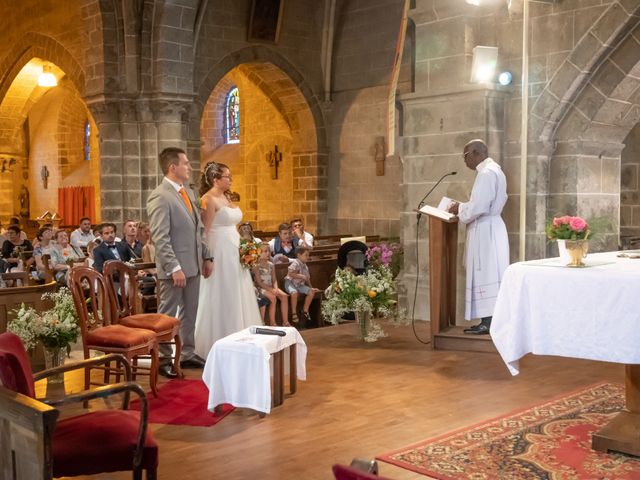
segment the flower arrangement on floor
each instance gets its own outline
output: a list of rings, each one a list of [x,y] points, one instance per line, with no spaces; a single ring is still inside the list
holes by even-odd
[[[261,243],[258,243],[248,239],[240,238],[239,254],[240,262],[243,267],[247,269],[253,268],[259,259]]]
[[[576,216],[563,216],[561,217],[556,217],[549,221],[546,226],[546,233],[549,239],[565,240],[569,240],[573,241],[578,240],[587,240],[591,233],[588,223],[583,218]]]
[[[20,337],[27,350],[34,348],[38,343],[42,343],[45,348],[56,349],[63,349],[69,354],[71,344],[77,341],[79,333],[78,318],[71,294],[67,288],[62,288],[56,292],[50,292],[43,294],[42,299],[50,301],[54,304],[52,308],[44,312],[38,312],[31,307],[26,307],[23,303],[19,309],[14,311],[16,318],[9,323],[7,329]]]
[[[334,280],[325,292],[327,297],[322,303],[322,313],[325,319],[336,325],[344,315],[350,312],[355,312],[359,324],[361,337],[364,341],[372,342],[386,335],[381,327],[374,319],[380,317],[398,320],[397,303],[395,297],[395,284],[392,272],[388,265],[371,266],[363,275],[357,275],[346,269],[337,268]]]

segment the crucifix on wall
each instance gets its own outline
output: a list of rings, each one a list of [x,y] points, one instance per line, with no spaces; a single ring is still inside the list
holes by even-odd
[[[282,163],[282,153],[278,149],[277,144],[274,148],[274,151],[267,152],[267,162],[269,163],[271,174],[271,179],[278,179],[278,166],[281,161]]]
[[[49,173],[47,166],[46,165],[42,167],[41,172],[41,177],[43,184],[43,188],[46,189],[48,188],[48,178],[50,174]]]

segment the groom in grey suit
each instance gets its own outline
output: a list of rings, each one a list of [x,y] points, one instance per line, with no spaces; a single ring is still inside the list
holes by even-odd
[[[155,244],[159,303],[157,311],[180,319],[180,332],[182,347],[180,362],[181,368],[204,368],[204,360],[194,354],[194,334],[199,292],[200,274],[207,278],[213,271],[213,260],[203,239],[204,227],[197,208],[193,192],[187,185],[191,177],[192,170],[186,154],[182,149],[171,147],[163,150],[159,157],[160,166],[165,176],[163,180],[150,195],[148,199],[147,208],[152,239]],[[170,363],[171,350],[169,345],[161,345],[160,374],[170,378],[177,376]]]

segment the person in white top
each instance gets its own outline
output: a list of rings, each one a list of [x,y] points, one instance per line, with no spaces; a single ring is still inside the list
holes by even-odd
[[[96,238],[94,234],[91,229],[91,219],[87,217],[80,218],[79,228],[75,230],[71,233],[70,241],[71,245],[77,248],[86,248],[88,244]]]
[[[299,239],[299,243],[311,248],[313,247],[314,239],[313,235],[305,231],[303,222],[301,218],[296,218],[290,221],[293,235]]]
[[[488,156],[488,150],[484,141],[477,139],[471,141],[464,146],[463,156],[466,166],[477,171],[469,202],[464,203],[452,202],[449,207],[450,212],[458,215],[460,221],[467,225],[466,254],[466,295],[465,320],[481,318],[481,323],[465,330],[467,334],[489,334],[492,316],[501,281],[509,262],[509,246],[507,232],[501,213],[507,201],[506,178],[500,166]]]

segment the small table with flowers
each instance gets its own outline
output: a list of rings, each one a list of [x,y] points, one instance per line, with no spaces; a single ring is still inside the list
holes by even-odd
[[[640,456],[640,281],[640,261],[627,252],[609,252],[589,255],[585,260],[586,268],[567,268],[557,258],[515,263],[509,266],[505,273],[497,300],[491,327],[491,338],[513,376],[519,373],[519,359],[529,353],[596,360],[625,364],[626,408],[607,425],[593,436],[592,447],[599,451],[613,450],[633,455]]]

